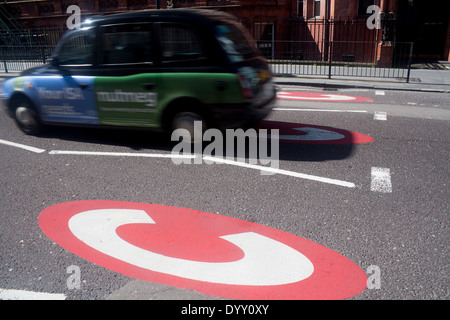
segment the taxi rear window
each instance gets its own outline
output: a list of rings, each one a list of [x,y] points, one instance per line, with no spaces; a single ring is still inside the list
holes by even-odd
[[[151,25],[147,23],[137,23],[133,24],[108,25],[102,27],[102,40],[101,44],[102,52],[101,56],[103,60],[102,64],[106,65],[125,64],[148,63],[152,63],[152,49],[151,51],[152,36]]]
[[[205,55],[201,39],[196,29],[189,25],[178,23],[159,23],[159,28],[161,35],[161,43],[160,43],[162,54],[162,58],[163,62],[189,60],[193,60],[205,58]]]
[[[220,43],[222,47],[226,52],[228,56],[232,62],[240,62],[244,60],[258,55],[258,51],[252,40],[245,29],[239,25],[226,21],[222,21],[220,24],[216,25],[216,36]]]

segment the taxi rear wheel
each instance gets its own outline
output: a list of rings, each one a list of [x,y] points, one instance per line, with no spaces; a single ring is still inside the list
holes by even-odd
[[[28,99],[24,98],[17,98],[13,103],[13,113],[16,123],[21,130],[25,133],[29,135],[35,135],[39,134],[42,130],[42,124],[38,115],[32,103]]]
[[[204,116],[197,112],[193,111],[183,111],[175,114],[172,120],[172,127],[171,125],[172,132],[178,129],[182,129],[178,131],[178,132],[181,137],[183,137],[183,141],[186,141],[192,143],[198,143],[202,141],[203,134],[208,128],[206,120]]]

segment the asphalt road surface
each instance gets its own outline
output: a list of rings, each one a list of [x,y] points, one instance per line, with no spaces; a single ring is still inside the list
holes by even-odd
[[[189,163],[176,165],[168,156],[175,144],[159,133],[52,127],[39,137],[23,135],[2,110],[0,118],[1,183],[0,234],[0,299],[33,298],[79,300],[132,299],[216,300],[221,297],[162,283],[147,281],[114,271],[66,249],[43,232],[39,222],[40,213],[52,206],[76,201],[101,200],[143,203],[191,209],[265,226],[306,239],[341,255],[356,265],[371,281],[364,290],[347,298],[357,300],[448,299],[448,248],[450,107],[448,94],[346,89],[331,91],[302,87],[283,87],[279,90],[292,99],[279,99],[277,107],[264,124],[281,129],[278,167],[269,167],[270,174],[261,174],[262,162],[252,167],[234,163],[223,164]],[[326,286],[309,288],[319,296],[332,289]],[[181,245],[182,239],[174,237],[174,242],[167,247]],[[345,144],[338,143],[341,136],[349,138]],[[372,99],[367,101],[356,101],[354,96]],[[295,132],[300,132],[300,139],[295,138]],[[338,94],[340,101],[331,101]],[[291,98],[306,96],[310,99]]]

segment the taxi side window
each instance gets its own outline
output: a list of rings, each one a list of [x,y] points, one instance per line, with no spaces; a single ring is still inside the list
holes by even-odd
[[[193,60],[198,60],[206,57],[203,48],[200,35],[198,33],[192,26],[179,23],[160,23],[159,26],[161,42],[161,53],[163,62]]]
[[[101,56],[103,66],[104,65],[133,64],[152,63],[152,53],[151,48],[152,38],[151,25],[147,23],[138,23],[134,24],[130,24],[110,25],[102,27]]]
[[[93,52],[94,48],[95,36],[93,33],[93,30],[83,30],[74,34],[70,37],[66,39],[61,48],[58,55],[58,60],[60,65],[93,65]]]

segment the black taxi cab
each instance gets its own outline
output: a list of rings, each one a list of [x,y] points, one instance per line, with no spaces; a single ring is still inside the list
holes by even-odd
[[[258,122],[269,114],[276,99],[276,93],[268,63],[255,46],[246,29],[232,15],[211,10],[191,9],[173,9],[169,10],[147,10],[92,17],[83,22],[78,28],[68,31],[61,39],[53,54],[49,64],[24,71],[20,76],[5,81],[2,86],[2,93],[5,106],[21,130],[27,134],[38,134],[45,125],[54,124],[108,126],[163,129],[169,131],[180,128],[192,130],[194,121],[202,121],[204,127],[235,128]]]

